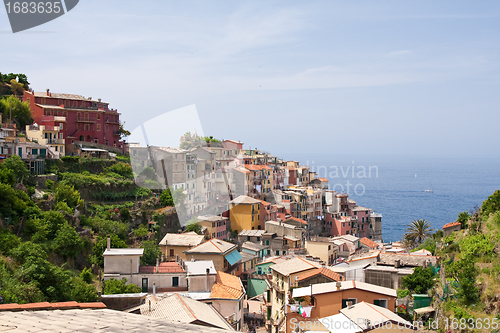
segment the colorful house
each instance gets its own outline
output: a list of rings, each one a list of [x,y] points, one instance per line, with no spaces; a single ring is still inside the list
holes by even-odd
[[[260,205],[261,201],[250,197],[245,195],[240,195],[240,196],[231,201],[230,202],[229,218],[231,222],[231,229],[238,232],[242,230],[257,230],[261,228],[260,217]]]

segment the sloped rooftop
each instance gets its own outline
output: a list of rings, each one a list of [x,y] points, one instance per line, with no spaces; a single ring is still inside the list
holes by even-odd
[[[202,324],[223,329],[233,330],[228,322],[210,305],[197,301],[185,296],[179,295],[177,293],[162,299],[157,299],[153,296],[148,299],[145,304],[140,305],[134,309],[131,309],[127,312],[135,311],[139,311],[141,315],[161,319],[166,319],[173,322],[186,323],[190,323],[197,322],[197,324]]]
[[[0,312],[0,321],[2,328],[6,330],[10,333],[16,333],[35,332],[42,333],[65,332],[100,332],[105,333],[110,332],[143,332],[160,333],[171,332],[175,333],[180,332],[201,332],[211,333],[234,332],[234,330],[213,328],[204,326],[174,322],[164,319],[159,319],[141,315],[107,309],[93,310],[71,309],[71,310],[7,312]]]
[[[273,270],[285,276],[289,276],[291,274],[307,270],[322,267],[319,263],[307,260],[299,257],[295,257],[295,258],[285,261],[281,263],[270,266],[272,270]]]
[[[238,245],[214,238],[207,241],[184,252],[187,253],[213,253],[222,254],[234,249]]]
[[[241,195],[231,201],[229,202],[232,204],[236,204],[234,205],[241,204],[259,204],[260,202],[260,200],[255,199],[245,195]]]
[[[175,246],[196,246],[200,244],[204,241],[204,235],[199,235],[195,233],[185,233],[181,234],[167,233],[158,245]]]

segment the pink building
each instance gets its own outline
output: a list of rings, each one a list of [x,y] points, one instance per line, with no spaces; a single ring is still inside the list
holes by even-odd
[[[356,235],[356,230],[353,224],[351,217],[347,216],[341,216],[340,213],[327,213],[325,216],[326,223],[330,225],[332,233],[332,237],[340,236],[345,235]]]

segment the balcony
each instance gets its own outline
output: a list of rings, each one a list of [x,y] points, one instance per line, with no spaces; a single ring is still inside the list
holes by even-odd
[[[46,144],[65,144],[65,140],[63,139],[46,139]]]
[[[82,117],[77,117],[76,120],[77,122],[90,123],[95,123],[95,120],[88,119],[90,118],[85,119]]]

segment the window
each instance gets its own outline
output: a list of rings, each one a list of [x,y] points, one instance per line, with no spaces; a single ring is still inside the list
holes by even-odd
[[[171,249],[169,251],[169,256],[172,257],[174,256],[174,251],[175,250]]]
[[[276,255],[279,256],[279,252],[280,251],[276,250]]]
[[[257,237],[257,241],[259,242],[260,241],[260,237]]]
[[[97,131],[101,131],[101,124],[97,124]]]
[[[172,277],[172,287],[177,287],[179,284],[179,277]]]
[[[374,305],[377,305],[382,307],[387,308],[387,300],[385,299],[380,299],[378,300],[374,300]]]
[[[342,308],[346,308],[347,307],[347,303],[348,301],[352,302],[352,306],[353,305],[357,303],[357,299],[351,298],[347,299],[342,299]]]
[[[286,251],[282,251],[282,254],[285,255],[286,255]]]
[[[269,240],[266,240],[266,245],[269,245]]]

